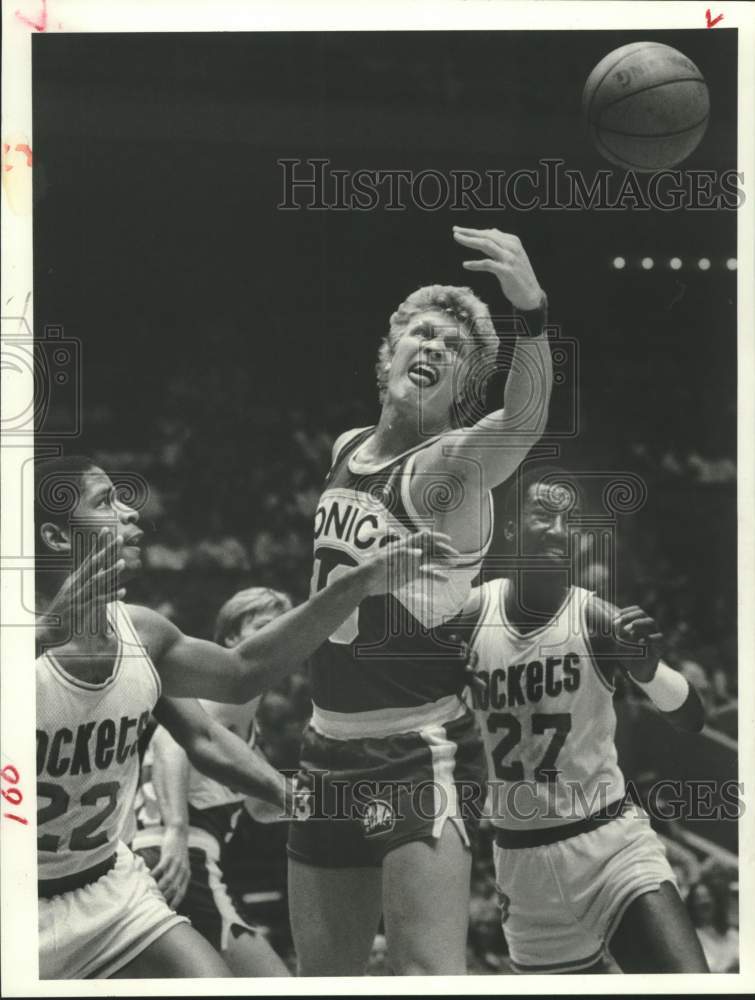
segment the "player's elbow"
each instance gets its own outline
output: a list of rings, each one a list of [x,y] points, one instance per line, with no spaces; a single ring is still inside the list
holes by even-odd
[[[238,665],[230,684],[227,701],[233,704],[244,704],[261,694],[264,689],[262,665],[256,661],[241,661]]]

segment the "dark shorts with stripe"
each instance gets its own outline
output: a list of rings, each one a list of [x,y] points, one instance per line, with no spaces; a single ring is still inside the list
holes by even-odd
[[[195,929],[219,952],[226,950],[231,932],[247,931],[254,934],[258,931],[243,918],[232,900],[224,881],[215,853],[196,846],[189,846],[190,880],[184,898],[176,910],[179,915],[187,917]],[[151,870],[160,860],[160,846],[139,847],[139,833],[134,844],[135,852],[141,856]]]
[[[336,868],[380,866],[388,852],[405,843],[439,837],[447,819],[456,823],[465,842],[479,821],[487,792],[487,774],[483,748],[474,716],[467,710],[463,716],[453,721],[390,737],[336,740],[323,736],[309,726],[304,737],[301,759],[313,787],[312,817],[289,825],[288,853],[291,858],[311,865]]]

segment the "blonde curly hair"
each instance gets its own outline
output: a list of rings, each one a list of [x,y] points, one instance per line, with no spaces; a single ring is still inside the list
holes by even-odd
[[[387,387],[388,375],[397,344],[413,317],[422,312],[433,310],[445,312],[463,328],[473,345],[473,351],[467,356],[459,390],[452,409],[452,420],[459,427],[470,420],[472,412],[480,408],[483,402],[485,381],[495,368],[498,346],[498,338],[488,307],[468,287],[431,285],[419,288],[406,298],[390,317],[388,333],[384,336],[379,348],[376,366],[377,384],[380,402],[384,400]]]

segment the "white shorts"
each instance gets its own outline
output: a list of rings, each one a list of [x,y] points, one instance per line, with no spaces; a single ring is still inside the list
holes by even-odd
[[[676,882],[662,843],[652,830],[647,815],[639,807],[629,806],[623,815],[591,831],[543,846],[510,849],[494,845],[496,880],[502,912],[502,925],[509,949],[511,966],[517,972],[561,973],[588,968],[605,956],[606,946],[629,904],[640,895],[657,890],[664,881]]]
[[[144,863],[123,844],[119,844],[115,866],[98,880],[84,887],[47,899],[39,898],[39,979],[65,979],[106,978],[123,967],[171,928],[187,921],[169,908]]]
[[[178,908],[178,912],[188,918],[193,927],[220,953],[228,949],[232,928],[239,928],[254,935],[258,934],[258,929],[246,921],[236,908],[225,883],[220,865],[220,847],[216,839],[204,829],[189,827],[188,846],[191,872],[190,879],[184,898]],[[159,826],[145,828],[138,832],[133,840],[132,847],[152,869],[159,861],[164,829]]]

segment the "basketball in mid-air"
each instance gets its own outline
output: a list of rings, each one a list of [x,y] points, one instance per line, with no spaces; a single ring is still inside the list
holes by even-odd
[[[595,66],[585,85],[582,102],[584,117],[597,150],[612,163],[632,170],[649,171],[673,167],[690,155],[699,143],[707,127],[710,103],[707,85],[697,66],[683,54],[670,46],[654,42],[636,42],[618,48],[608,54]]]

